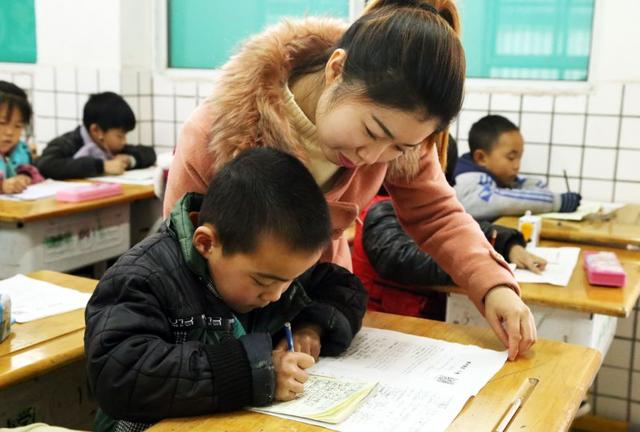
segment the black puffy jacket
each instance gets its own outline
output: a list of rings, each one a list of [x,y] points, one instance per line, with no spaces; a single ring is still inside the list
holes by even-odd
[[[44,177],[61,180],[75,178],[81,178],[99,176],[104,173],[104,160],[87,156],[74,159],[73,155],[85,144],[80,133],[81,125],[74,130],[64,134],[49,142],[37,162],[37,167]],[[150,167],[156,162],[155,150],[150,146],[126,144],[120,153],[134,157],[136,162],[135,169]]]
[[[291,321],[294,329],[298,323],[315,323],[323,328],[322,355],[337,355],[346,349],[360,328],[366,308],[366,293],[359,280],[347,270],[329,263],[317,264],[297,279],[278,301],[244,315],[235,316],[216,294],[204,260],[191,245],[192,225],[187,214],[200,208],[201,196],[188,193],[178,204],[167,227],[137,245],[121,257],[105,274],[99,283],[86,308],[85,348],[90,386],[102,411],[97,418],[98,430],[139,430],[163,418],[200,415],[272,403],[276,381],[271,358],[274,338],[280,338],[284,322]],[[246,333],[238,331],[238,319]]]
[[[397,218],[391,200],[382,200],[372,205],[369,209],[363,222],[362,243],[368,259],[375,272],[385,279],[401,284],[428,289],[430,285],[453,284],[452,280],[436,262],[431,256],[422,251],[408,235],[403,230]],[[508,252],[513,245],[526,245],[522,234],[517,230],[480,221],[480,226],[488,239],[495,228],[497,234],[495,246],[496,251],[508,260]]]

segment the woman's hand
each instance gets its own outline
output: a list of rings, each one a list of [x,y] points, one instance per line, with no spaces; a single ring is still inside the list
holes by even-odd
[[[490,290],[485,297],[485,317],[493,330],[508,349],[509,360],[514,360],[518,355],[526,352],[536,341],[537,335],[534,318],[529,309],[515,292],[511,288],[503,286],[499,286]]]
[[[516,264],[517,267],[529,270],[539,275],[545,268],[547,264],[546,260],[528,252],[525,248],[520,245],[515,245],[509,250],[508,257],[510,262]]]

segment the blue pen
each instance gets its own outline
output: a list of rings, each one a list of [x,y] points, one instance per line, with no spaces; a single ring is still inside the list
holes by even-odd
[[[288,351],[293,352],[294,350],[294,346],[292,332],[291,326],[290,322],[285,322],[284,326],[285,334],[287,339]]]

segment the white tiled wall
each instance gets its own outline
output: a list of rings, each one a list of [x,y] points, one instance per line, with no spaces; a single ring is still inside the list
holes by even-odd
[[[599,85],[593,94],[586,96],[569,96],[487,93],[470,93],[466,95],[463,109],[451,130],[458,141],[460,154],[468,151],[467,136],[472,124],[486,114],[495,113],[507,116],[520,127],[525,139],[525,154],[522,166],[523,174],[546,178],[553,190],[564,191],[563,169],[568,173],[572,190],[577,190],[586,198],[604,201],[640,202],[640,83]],[[212,92],[214,82],[206,80],[178,81],[144,72],[41,67],[23,72],[0,72],[0,79],[13,81],[25,89],[34,105],[35,138],[41,149],[51,138],[80,125],[82,107],[90,93],[109,90],[121,93],[131,105],[137,117],[137,127],[128,136],[129,142],[155,146],[158,151],[169,151],[174,147],[182,124],[196,106]],[[640,326],[637,306],[629,318],[619,320],[616,337],[589,397],[596,414],[640,424]]]

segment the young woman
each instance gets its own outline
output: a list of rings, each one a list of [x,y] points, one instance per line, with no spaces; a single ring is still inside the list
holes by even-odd
[[[204,192],[214,173],[226,162],[243,149],[255,146],[270,146],[295,154],[306,164],[325,193],[331,212],[334,242],[323,258],[351,269],[350,252],[342,233],[374,196],[383,182],[394,203],[399,220],[418,245],[432,255],[457,284],[463,287],[508,349],[511,360],[535,343],[536,331],[531,312],[519,298],[519,289],[505,261],[491,247],[474,221],[464,212],[447,183],[440,167],[437,148],[446,149],[447,126],[461,109],[465,72],[464,52],[458,37],[459,17],[454,5],[450,0],[426,1],[373,0],[369,2],[364,14],[347,29],[339,22],[311,18],[297,22],[285,22],[249,40],[223,68],[213,95],[192,114],[183,127],[169,175],[164,205],[165,216],[186,191]]]

